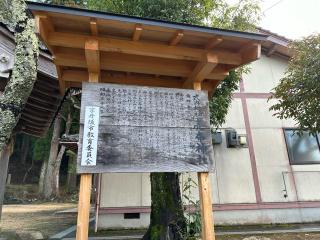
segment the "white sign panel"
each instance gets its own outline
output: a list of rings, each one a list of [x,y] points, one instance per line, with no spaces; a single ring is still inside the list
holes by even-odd
[[[90,106],[86,106],[85,111],[85,120],[84,124],[82,148],[81,166],[96,166],[97,153],[98,131],[99,125],[99,121],[100,107]]]

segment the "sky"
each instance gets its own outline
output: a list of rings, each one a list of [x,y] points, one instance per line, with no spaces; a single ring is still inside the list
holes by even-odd
[[[286,37],[290,39],[300,39],[313,33],[320,33],[320,0],[261,0],[262,17],[261,22],[259,26],[270,31]],[[239,2],[239,0],[227,0],[232,4]]]

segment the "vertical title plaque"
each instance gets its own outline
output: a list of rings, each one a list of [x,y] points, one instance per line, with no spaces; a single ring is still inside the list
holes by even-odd
[[[80,123],[81,127],[80,132],[79,150],[78,159],[78,173],[125,172],[199,172],[212,170],[213,152],[209,118],[208,98],[207,92],[181,89],[159,88],[96,83],[83,83]],[[86,158],[88,154],[88,125],[90,117],[90,110],[93,105],[99,114],[93,115],[98,118],[93,121],[98,123],[95,127],[99,126],[97,134],[97,152],[96,161],[88,162]],[[91,154],[95,152],[92,148]]]
[[[96,164],[97,148],[98,136],[99,116],[100,112],[99,107],[91,106],[86,106],[85,111],[84,125],[83,134],[82,157],[81,158],[81,166],[95,166]]]

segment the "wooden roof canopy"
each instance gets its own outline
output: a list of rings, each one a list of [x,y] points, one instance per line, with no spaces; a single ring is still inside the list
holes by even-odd
[[[99,82],[149,86],[181,88],[192,88],[194,82],[201,83],[202,89],[212,92],[221,80],[225,78],[230,70],[251,62],[259,58],[261,49],[261,41],[266,40],[266,36],[261,34],[249,33],[210,28],[120,15],[94,11],[29,2],[28,6],[36,20],[36,30],[52,54],[57,68],[61,95],[70,87],[81,87],[81,83],[89,80],[89,74],[95,74]]]

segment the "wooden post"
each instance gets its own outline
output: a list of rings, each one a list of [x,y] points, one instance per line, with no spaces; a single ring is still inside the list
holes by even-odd
[[[89,225],[90,205],[91,190],[92,182],[92,174],[81,174],[80,185],[79,198],[78,209],[77,230],[76,236],[76,240],[87,240],[88,238]]]
[[[213,213],[212,205],[211,190],[211,185],[210,181],[209,174],[208,172],[201,172],[199,173],[198,174],[198,184],[199,190],[200,204],[201,210],[202,232],[202,240],[215,240],[214,228]],[[193,85],[194,90],[201,90],[201,82],[194,82]]]
[[[90,207],[90,203],[92,183],[92,174],[81,174],[80,185],[79,199],[78,208],[77,231],[76,236],[76,240],[88,240],[89,225]],[[88,67],[89,75],[89,82],[99,82],[100,74],[100,65],[99,46],[97,40],[87,40],[85,47],[85,51],[86,59]]]

